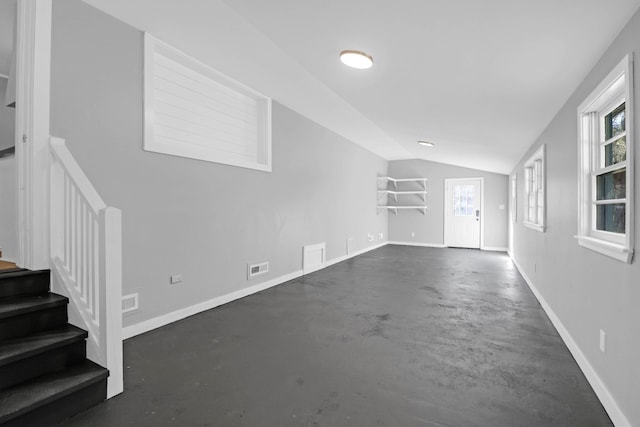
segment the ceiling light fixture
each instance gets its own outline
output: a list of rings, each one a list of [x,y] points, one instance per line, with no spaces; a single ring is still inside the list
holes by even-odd
[[[342,63],[352,68],[361,69],[366,69],[370,68],[373,64],[373,60],[371,56],[363,52],[354,50],[345,50],[340,53],[340,59]]]
[[[427,141],[418,141],[418,144],[423,146],[430,147],[434,147],[435,145],[435,143]]]

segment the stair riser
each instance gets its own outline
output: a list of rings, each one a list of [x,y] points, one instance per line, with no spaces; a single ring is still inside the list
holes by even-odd
[[[7,426],[16,427],[39,427],[52,425],[58,423],[91,407],[103,401],[106,395],[107,381],[105,379],[61,398],[44,405],[26,414],[13,419],[2,425],[3,427]]]
[[[67,323],[67,309],[66,305],[61,305],[53,307],[3,319],[0,319],[0,341],[6,339],[22,337],[34,333],[52,329]]]
[[[49,291],[50,285],[50,271],[43,271],[41,272],[31,272],[13,277],[13,274],[6,274],[0,277],[0,298],[20,296],[25,296],[29,295],[33,296],[45,294]]]
[[[1,390],[45,374],[56,372],[81,362],[86,356],[86,344],[84,339],[61,347],[24,359],[0,367],[0,390]]]

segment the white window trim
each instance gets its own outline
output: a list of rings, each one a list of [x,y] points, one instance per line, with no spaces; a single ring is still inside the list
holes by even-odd
[[[511,202],[510,211],[511,219],[512,223],[517,223],[517,196],[518,198],[517,189],[517,172],[513,172],[515,173],[511,176],[510,201]]]
[[[542,145],[524,164],[525,171],[524,178],[525,191],[524,216],[523,224],[527,227],[540,232],[544,232],[546,224],[546,152],[545,145]],[[527,188],[529,184],[527,177],[527,169],[531,168],[535,172],[535,162],[540,162],[539,171],[539,175],[535,181],[538,185],[537,193],[542,193],[542,208],[540,216],[536,215],[536,222],[529,221],[529,212],[530,208],[529,199],[529,192]],[[537,209],[539,201],[535,204]]]
[[[634,152],[633,64],[633,59],[630,53],[616,66],[598,86],[578,107],[578,179],[579,186],[578,199],[578,234],[575,236],[579,245],[623,262],[631,263],[634,251],[634,203],[633,199],[634,189]],[[598,128],[602,113],[614,104],[618,105],[625,101],[626,132],[626,186],[625,235],[594,230],[593,223],[592,201],[593,195],[593,180],[591,175],[598,157],[594,152],[593,140],[598,137]],[[588,116],[595,112],[599,113],[597,117],[598,123]],[[624,83],[620,80],[624,76]]]
[[[271,99],[265,96],[173,47],[157,39],[150,34],[144,33],[144,127],[143,150],[148,151],[230,165],[267,172],[272,172],[272,146],[271,135],[272,109]],[[258,116],[257,120],[258,136],[257,150],[259,158],[255,161],[240,159],[235,156],[225,156],[222,150],[213,145],[209,147],[184,144],[180,142],[172,143],[158,141],[155,137],[155,121],[154,88],[153,83],[155,62],[154,57],[156,52],[169,59],[200,74],[204,77],[226,88],[230,91],[254,100],[258,106]]]

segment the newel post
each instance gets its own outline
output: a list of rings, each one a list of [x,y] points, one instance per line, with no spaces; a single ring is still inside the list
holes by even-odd
[[[121,212],[118,208],[108,207],[100,211],[100,241],[104,243],[104,251],[101,255],[100,263],[101,267],[100,278],[100,299],[105,302],[104,309],[100,314],[101,343],[106,351],[106,367],[110,371],[107,389],[107,399],[123,392],[122,315],[122,275],[121,232]]]

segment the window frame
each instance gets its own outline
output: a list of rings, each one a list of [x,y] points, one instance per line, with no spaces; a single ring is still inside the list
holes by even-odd
[[[633,197],[634,173],[633,72],[633,55],[627,54],[580,105],[577,110],[578,136],[578,230],[576,237],[579,245],[623,262],[629,263],[633,260],[634,246],[634,204]],[[623,136],[617,135],[606,140],[604,121],[607,115],[618,108],[623,102],[625,106],[625,130],[626,160],[605,167],[601,162],[606,143],[612,143]],[[597,205],[612,203],[625,203],[625,234],[597,229]],[[597,198],[597,177],[606,173],[625,169],[626,180],[625,198],[601,200]]]
[[[510,214],[512,223],[517,223],[517,199],[518,195],[517,191],[518,177],[517,172],[514,172],[511,178],[511,195],[510,200],[511,204],[510,209]]]
[[[147,151],[234,166],[266,172],[272,172],[272,102],[270,98],[227,76],[148,33],[144,33],[144,120],[143,149]],[[212,132],[200,136],[208,140],[209,144],[195,144],[187,139],[177,139],[159,138],[155,127],[168,126],[159,120],[158,107],[155,97],[156,85],[156,69],[158,65],[157,56],[186,69],[208,83],[220,88],[229,96],[240,99],[244,102],[243,109],[255,105],[256,117],[247,125],[256,129],[256,142],[247,137],[247,145],[241,146],[256,152],[255,156],[231,152],[224,144],[223,138],[215,138],[225,132],[223,119],[212,119],[205,127],[213,128]],[[189,128],[177,128],[178,132],[198,133]],[[169,82],[177,86],[184,86],[177,80]],[[216,102],[225,103],[222,98],[214,98]],[[205,104],[192,103],[197,108]],[[190,86],[185,91],[194,90]],[[200,123],[194,125],[203,128]],[[222,111],[222,115],[227,114],[227,111]]]
[[[527,227],[544,233],[546,225],[546,145],[543,144],[532,156],[524,163],[524,207],[523,211],[524,217],[523,224]]]

